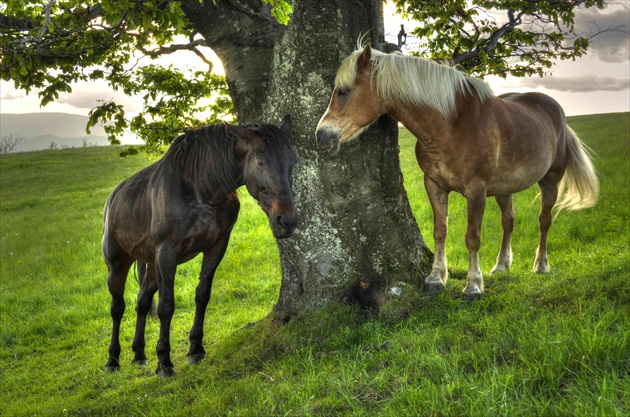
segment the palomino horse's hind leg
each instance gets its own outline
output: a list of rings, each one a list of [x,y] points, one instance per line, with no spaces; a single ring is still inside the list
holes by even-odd
[[[469,269],[467,279],[467,285],[463,291],[463,295],[468,298],[476,298],[482,295],[484,289],[483,278],[479,264],[479,256],[481,227],[486,203],[486,190],[480,188],[466,193],[468,222],[465,237],[465,241],[469,256]]]
[[[435,254],[431,273],[424,279],[424,291],[431,292],[437,292],[443,289],[448,279],[448,275],[445,245],[448,227],[447,223],[448,215],[448,192],[441,189],[437,183],[425,176],[425,187],[433,210],[434,220],[434,246]]]
[[[138,294],[136,312],[137,310],[136,329],[132,347],[135,354],[133,363],[141,365],[149,364],[145,351],[145,335],[146,317],[151,309],[153,297],[157,290],[158,286],[155,265],[150,264],[146,266],[146,273],[142,280],[140,289]]]
[[[104,240],[103,249],[104,257],[109,270],[108,277],[108,288],[112,297],[110,308],[110,312],[113,324],[111,340],[109,348],[109,359],[104,369],[111,371],[120,369],[120,356],[121,350],[119,338],[120,326],[125,309],[124,292],[127,275],[134,260],[122,254],[114,241],[106,236]]]
[[[491,273],[510,271],[512,261],[511,238],[514,227],[515,214],[514,213],[512,195],[503,195],[501,196],[496,196],[495,198],[501,210],[502,236],[501,247],[495,266],[492,268]]]
[[[225,253],[229,242],[230,233],[227,233],[220,241],[216,243],[210,251],[204,253],[202,267],[196,292],[195,301],[196,307],[193,325],[189,334],[190,348],[187,355],[189,364],[195,364],[206,358],[206,353],[203,344],[203,328],[206,309],[210,299],[211,293],[211,288],[215,272]]]
[[[547,252],[547,235],[552,222],[552,209],[557,200],[558,192],[558,187],[559,177],[548,174],[544,177],[538,183],[541,195],[541,210],[539,216],[539,226],[540,232],[539,245],[536,252],[536,257],[533,269],[535,273],[548,273],[550,269]]]

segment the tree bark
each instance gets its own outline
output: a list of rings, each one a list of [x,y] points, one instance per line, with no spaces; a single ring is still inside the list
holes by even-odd
[[[279,300],[274,309],[275,318],[285,320],[301,312],[348,298],[360,280],[368,285],[377,281],[381,288],[389,283],[403,281],[417,283],[415,289],[421,286],[422,278],[430,268],[430,252],[424,242],[412,213],[403,185],[398,156],[398,123],[389,116],[382,117],[356,141],[346,146],[334,157],[320,154],[314,136],[315,128],[329,101],[334,77],[342,59],[352,51],[360,34],[368,32],[372,39],[383,40],[382,0],[318,1],[294,0],[292,20],[287,27],[267,26],[274,33],[262,38],[270,40],[274,36],[272,50],[267,43],[257,49],[255,57],[243,57],[251,52],[251,47],[232,40],[232,36],[223,35],[223,45],[205,38],[217,51],[226,68],[239,68],[255,59],[259,69],[268,65],[267,70],[259,70],[260,82],[254,88],[246,71],[227,71],[226,75],[240,120],[261,120],[276,124],[286,113],[293,116],[292,139],[297,161],[293,174],[293,186],[299,218],[298,228],[292,237],[278,242],[283,274]],[[246,24],[256,24],[256,19],[239,21],[239,30],[249,34]],[[198,30],[205,36],[212,28]],[[253,41],[244,35],[242,42]]]
[[[270,14],[270,6],[263,5],[261,1],[249,0],[234,0],[206,1],[190,0],[182,3],[182,9],[198,33],[202,35],[208,44],[222,61],[225,70],[227,83],[237,116],[239,121],[252,121],[259,120],[263,112],[264,98],[267,93],[274,48],[277,40],[279,24]]]

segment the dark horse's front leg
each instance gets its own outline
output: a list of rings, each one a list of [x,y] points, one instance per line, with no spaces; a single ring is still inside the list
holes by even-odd
[[[211,288],[215,272],[225,253],[229,242],[230,232],[227,232],[210,250],[204,253],[202,267],[196,292],[195,301],[196,306],[194,322],[189,335],[190,349],[187,356],[189,364],[193,365],[205,359],[206,353],[203,344],[203,330],[205,314],[211,295]]]
[[[160,330],[157,348],[158,363],[156,371],[157,375],[163,377],[174,375],[175,369],[170,357],[170,326],[175,307],[174,296],[174,281],[177,263],[174,249],[170,243],[160,245],[157,251],[156,260],[158,284],[159,292],[158,315],[160,322]]]
[[[139,270],[139,277],[141,277],[140,288],[138,295],[136,312],[137,310],[136,329],[132,347],[135,354],[133,362],[139,365],[145,365],[149,363],[145,351],[145,337],[146,317],[151,309],[153,297],[158,288],[155,264],[150,264],[146,266],[146,271],[143,277]]]

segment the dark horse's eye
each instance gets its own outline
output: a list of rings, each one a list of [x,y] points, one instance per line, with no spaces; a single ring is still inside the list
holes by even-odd
[[[343,97],[349,94],[350,92],[350,90],[348,89],[339,89],[337,90],[337,94],[339,97]]]

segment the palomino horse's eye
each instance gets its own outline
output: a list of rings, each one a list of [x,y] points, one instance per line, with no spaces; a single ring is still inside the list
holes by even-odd
[[[350,92],[350,90],[348,89],[338,89],[337,92],[338,97],[343,97],[349,94]]]

